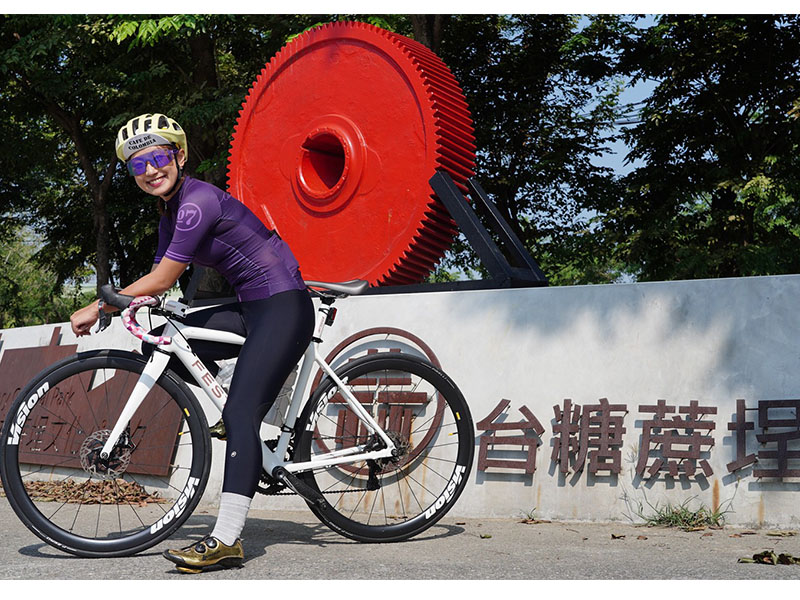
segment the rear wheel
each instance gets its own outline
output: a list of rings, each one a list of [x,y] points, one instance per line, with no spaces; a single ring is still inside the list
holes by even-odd
[[[203,494],[210,467],[210,443],[205,415],[186,385],[170,371],[165,372],[149,392],[107,460],[101,458],[100,451],[147,361],[135,353],[111,350],[101,350],[76,354],[47,369],[23,390],[12,405],[2,431],[2,482],[10,504],[24,524],[45,542],[72,554],[94,557],[125,556],[146,550],[172,534],[191,514]]]
[[[387,542],[404,540],[420,533],[438,521],[452,507],[467,483],[473,459],[474,431],[470,414],[463,396],[448,376],[427,361],[409,355],[372,356],[354,360],[336,373],[393,441],[399,454],[391,459],[362,461],[320,468],[298,475],[309,485],[324,495],[328,505],[325,509],[308,504],[319,519],[344,536],[363,542]],[[348,406],[333,381],[326,377],[314,392],[301,417],[295,462],[319,459],[323,454],[357,445],[378,445],[378,436],[372,436]]]

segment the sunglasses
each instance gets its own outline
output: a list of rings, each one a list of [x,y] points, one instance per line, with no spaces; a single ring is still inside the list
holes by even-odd
[[[147,163],[151,164],[155,168],[162,168],[170,164],[174,156],[179,151],[174,149],[157,149],[147,153],[143,154],[129,160],[127,164],[128,170],[131,176],[141,175],[145,173],[147,169]]]

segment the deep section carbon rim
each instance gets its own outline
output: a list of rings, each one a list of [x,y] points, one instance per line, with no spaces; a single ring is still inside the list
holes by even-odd
[[[105,350],[79,354],[64,360],[38,376],[16,399],[3,426],[3,484],[8,500],[22,521],[43,540],[65,551],[84,556],[120,556],[140,552],[170,535],[190,514],[202,495],[208,476],[210,453],[206,419],[185,385],[167,372],[150,390],[107,461],[99,453],[146,362],[141,356],[126,352]]]
[[[370,356],[353,362],[338,373],[349,389],[390,437],[400,452],[392,459],[347,463],[318,469],[301,474],[304,480],[323,494],[329,506],[324,511],[310,505],[317,516],[334,530],[348,537],[365,542],[398,541],[418,534],[434,524],[452,507],[468,480],[474,450],[474,433],[471,416],[460,392],[450,379],[430,363],[413,357],[400,355],[393,357]],[[314,393],[300,422],[304,424],[299,439],[297,461],[316,460],[328,453],[358,446],[374,446],[378,443],[347,405],[333,382],[326,378]]]

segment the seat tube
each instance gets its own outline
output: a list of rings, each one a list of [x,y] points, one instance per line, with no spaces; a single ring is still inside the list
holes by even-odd
[[[264,468],[269,474],[277,466],[282,466],[277,457],[285,456],[291,436],[287,434],[287,429],[293,429],[295,425],[307,389],[312,367],[315,361],[315,343],[311,342],[305,351],[293,394],[284,422],[284,428],[278,442],[275,452],[270,451],[262,444],[262,460]]]

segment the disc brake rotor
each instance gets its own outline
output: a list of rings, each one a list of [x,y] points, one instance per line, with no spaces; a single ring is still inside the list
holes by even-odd
[[[251,208],[270,227],[277,230],[291,247],[307,280],[338,281],[361,278],[375,285],[418,283],[428,274],[452,242],[456,229],[450,215],[434,195],[428,182],[437,170],[447,171],[460,188],[474,173],[474,134],[469,110],[457,82],[442,61],[426,47],[414,41],[367,24],[339,22],[310,30],[289,43],[265,66],[246,97],[233,136],[228,170],[230,192]]]
[[[111,430],[100,430],[93,433],[86,438],[80,447],[79,456],[82,468],[88,473],[95,477],[108,480],[117,478],[125,472],[131,460],[131,448],[118,446],[113,449],[110,457],[106,460],[102,460],[100,456],[103,446],[110,435]]]

